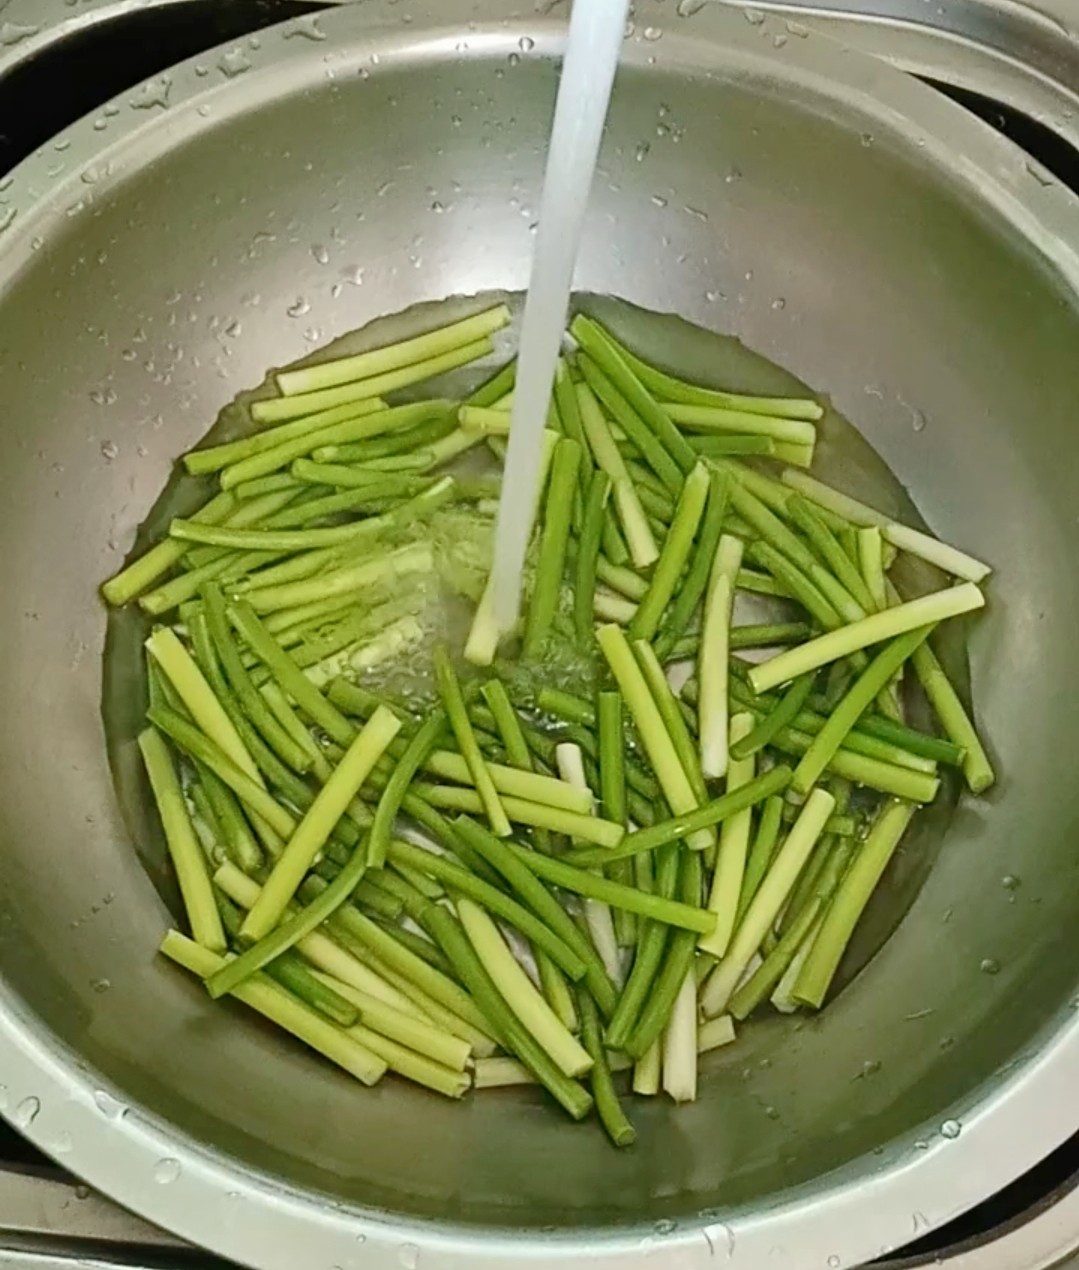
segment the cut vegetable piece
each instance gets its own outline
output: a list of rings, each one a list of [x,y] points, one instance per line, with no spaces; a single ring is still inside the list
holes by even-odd
[[[881,650],[839,703],[797,765],[790,787],[797,793],[806,794],[819,778],[862,714],[929,634],[932,626],[922,626],[900,635]]]
[[[894,521],[884,514],[804,473],[787,469],[781,474],[782,481],[814,502],[858,526],[878,526],[885,539],[895,547],[917,556],[939,567],[945,572],[973,583],[981,582],[992,572],[989,566],[925,533]]]
[[[251,407],[252,418],[259,423],[275,423],[310,415],[331,408],[374,398],[453,370],[492,353],[495,347],[488,335],[408,365],[402,366],[354,382],[283,397],[263,399],[254,402]]]
[[[723,533],[719,540],[711,572],[706,603],[699,660],[700,696],[699,705],[701,769],[706,779],[717,779],[725,775],[728,765],[728,734],[730,725],[727,682],[728,678],[729,636],[735,586],[743,550],[741,539]],[[684,809],[671,807],[677,812]]]
[[[718,851],[708,906],[717,918],[715,930],[698,943],[700,951],[721,959],[726,952],[735,928],[735,919],[744,876],[752,826],[752,809],[746,808],[724,820],[720,831]],[[751,754],[744,758],[730,759],[727,771],[727,794],[732,793],[750,784],[755,776],[755,757]],[[730,723],[730,741],[735,743],[744,739],[752,730],[753,716],[743,712],[733,716]]]
[[[928,643],[924,643],[912,654],[912,664],[924,691],[945,732],[952,742],[963,750],[962,769],[969,788],[975,793],[982,793],[994,783],[995,776],[991,762],[972,721],[944,670]]]
[[[291,371],[277,372],[276,379],[278,390],[285,396],[302,394],[370,378],[403,367],[411,366],[491,335],[508,325],[511,316],[506,305],[499,304],[475,315],[402,341],[350,356],[319,363]],[[512,387],[512,376],[506,376],[505,369],[500,374],[506,381],[506,388]]]
[[[817,788],[812,791],[795,823],[782,844],[765,878],[736,931],[726,954],[706,981],[701,994],[702,1009],[708,1017],[724,1012],[747,967],[779,913],[815,846],[836,804],[835,798],[825,790]]]
[[[550,478],[547,489],[544,520],[540,536],[538,561],[533,586],[526,613],[522,649],[522,657],[536,657],[546,644],[561,595],[574,498],[582,452],[577,442],[567,437],[559,440],[555,446]]]
[[[180,783],[166,744],[156,730],[147,727],[140,735],[138,741],[159,813],[167,844],[194,939],[197,944],[213,952],[224,952],[227,945],[211,884],[207,864],[190,819]]]
[[[611,490],[611,481],[606,472],[596,469],[592,475],[586,492],[580,533],[576,546],[576,569],[573,595],[575,632],[578,643],[583,650],[590,647],[594,637],[594,621],[593,610],[597,572],[605,511]]]
[[[187,546],[167,538],[149,549],[112,577],[101,588],[102,594],[110,605],[120,606],[137,597],[182,559]],[[223,491],[208,502],[190,517],[206,524],[220,524],[236,506],[235,495]]]
[[[485,812],[495,834],[507,838],[511,832],[510,823],[483,758],[469,719],[461,689],[448,654],[444,648],[438,647],[434,656],[436,677],[441,698],[459,747],[471,774],[473,784],[483,803]]]
[[[747,807],[751,807],[780,792],[790,783],[791,769],[781,763],[736,791],[723,795],[693,811],[626,834],[622,842],[609,849],[579,850],[567,857],[567,861],[579,867],[626,858],[662,848],[702,828],[719,823]]]
[[[698,1052],[697,985],[695,975],[691,967],[685,974],[663,1037],[662,1088],[677,1103],[695,1101],[697,1094],[697,1058]]]
[[[533,873],[554,885],[588,898],[597,899],[668,925],[705,934],[710,933],[715,924],[715,915],[699,907],[638,891],[549,857],[545,857],[510,843],[509,847]]]
[[[755,895],[769,868],[777,846],[782,822],[785,800],[778,795],[772,795],[763,804],[758,821],[757,828],[747,860],[735,920],[736,927],[740,923],[749,904]]]
[[[385,1062],[339,1028],[304,1005],[282,988],[261,975],[238,986],[234,994],[242,1002],[296,1037],[367,1085],[374,1085],[386,1071]],[[189,940],[176,931],[169,931],[160,945],[161,953],[201,978],[207,978],[226,964],[225,959]]]
[[[812,446],[816,440],[816,430],[812,422],[720,407],[679,403],[670,403],[665,406],[666,413],[675,423],[692,431],[760,435],[780,441]]]
[[[494,923],[481,908],[470,900],[462,898],[457,903],[458,914],[465,931],[486,971],[513,1012],[566,1076],[581,1077],[590,1070],[593,1064],[589,1054],[559,1020],[513,956]]]
[[[800,675],[874,644],[922,626],[936,623],[982,607],[985,602],[983,594],[974,584],[967,582],[899,605],[824,634],[797,647],[780,653],[769,661],[750,669],[748,676],[753,690],[759,694]]]
[[[381,706],[351,743],[345,755],[304,816],[269,876],[257,903],[248,914],[242,929],[245,937],[254,940],[264,938],[279,921],[319,850],[400,727],[400,720],[388,709]]]
[[[630,624],[630,637],[652,641],[689,558],[705,508],[709,490],[709,472],[703,464],[698,463],[690,472],[684,483],[672,521],[648,588]]]
[[[583,372],[588,377],[587,364],[590,358],[604,373],[634,413],[655,436],[684,474],[694,467],[695,458],[689,446],[664,409],[651,394],[622,355],[617,345],[600,324],[582,315],[577,315],[570,324],[570,331],[587,356],[580,359]]]
[[[890,804],[881,811],[828,909],[819,933],[797,980],[792,994],[796,1000],[815,1008],[821,1006],[845,948],[862,913],[916,810],[914,805],[898,801]]]
[[[607,625],[598,630],[599,643],[637,727],[643,746],[669,805],[677,815],[695,810],[699,804],[647,683],[622,632],[617,626]],[[704,850],[712,844],[713,836],[706,830],[699,830],[688,837],[687,842],[694,850]]]
[[[658,559],[659,551],[637,492],[602,410],[588,385],[583,382],[575,387],[582,425],[597,465],[608,474],[612,482],[614,502],[634,564],[637,569],[647,568]]]

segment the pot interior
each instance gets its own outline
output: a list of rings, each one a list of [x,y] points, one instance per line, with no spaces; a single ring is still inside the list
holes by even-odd
[[[6,1000],[132,1105],[238,1165],[329,1199],[416,1217],[517,1228],[628,1227],[685,1214],[757,1210],[855,1160],[893,1164],[978,1103],[1060,1026],[1076,983],[1072,935],[1079,912],[1075,831],[1079,810],[1069,739],[1079,679],[1072,638],[1079,607],[1072,409],[1079,390],[1076,298],[1036,249],[909,129],[810,80],[707,45],[687,26],[631,53],[616,90],[579,271],[581,291],[625,302],[593,307],[646,354],[690,376],[748,390],[765,365],[635,306],[729,335],[823,394],[869,443],[837,445],[828,462],[836,481],[907,507],[890,468],[934,530],[995,564],[989,608],[971,630],[971,671],[978,714],[1002,778],[989,799],[942,807],[910,841],[851,951],[846,977],[899,925],[872,963],[819,1018],[772,1019],[746,1027],[737,1045],[705,1059],[700,1102],[677,1110],[662,1100],[634,1104],[641,1139],[634,1152],[614,1153],[600,1133],[573,1128],[528,1090],[446,1103],[393,1080],[364,1091],[152,956],[174,906],[160,837],[147,819],[123,814],[112,783],[100,710],[137,707],[140,684],[102,675],[106,620],[95,586],[118,566],[181,453],[235,393],[348,329],[431,300],[523,287],[555,83],[552,28],[539,24],[532,50],[493,28],[462,49],[454,39],[349,35],[272,56],[243,46],[206,58],[208,88],[174,106],[161,80],[129,97],[145,124],[95,155],[72,153],[47,207],[15,222],[0,246],[0,329],[7,422],[0,435],[1,702],[0,968]],[[135,763],[121,725],[112,757],[122,773]]]

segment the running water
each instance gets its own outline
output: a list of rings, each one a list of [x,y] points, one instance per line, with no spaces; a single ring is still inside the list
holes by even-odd
[[[498,516],[491,584],[491,613],[499,633],[509,630],[517,620],[524,560],[534,518],[544,428],[569,304],[575,263],[630,0],[577,0],[573,7],[549,148],[528,292],[523,318],[509,442]]]

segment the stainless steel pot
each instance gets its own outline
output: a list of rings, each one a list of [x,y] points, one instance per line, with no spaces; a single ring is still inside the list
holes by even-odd
[[[962,807],[915,906],[873,965],[819,1020],[762,1024],[710,1063],[699,1105],[643,1107],[639,1148],[619,1156],[524,1093],[449,1106],[395,1085],[359,1091],[244,1016],[221,1008],[149,955],[170,916],[157,895],[163,869],[152,842],[137,857],[113,796],[99,717],[104,620],[94,586],[118,561],[180,452],[233,393],[314,344],[384,313],[458,292],[523,286],[562,21],[507,2],[384,2],[341,9],[188,63],[131,92],[27,161],[0,196],[0,346],[8,421],[0,440],[3,739],[0,874],[0,1077],[7,1116],[72,1169],[160,1225],[252,1266],[443,1267],[573,1266],[852,1265],[954,1215],[1033,1163],[1070,1131],[1077,1041],[1071,932],[1079,904],[1072,836],[1079,813],[1068,748],[1078,679],[1071,631],[1079,606],[1071,417],[1079,376],[1077,203],[1040,169],[930,90],[784,22],[656,0],[638,4],[592,209],[579,286],[733,333],[823,391],[863,430],[939,530],[997,563],[993,605],[972,648],[979,707],[1005,777],[989,803]]]

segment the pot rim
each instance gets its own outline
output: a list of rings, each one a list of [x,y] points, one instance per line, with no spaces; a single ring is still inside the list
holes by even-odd
[[[0,1102],[14,1125],[46,1153],[61,1136],[72,1144],[63,1166],[148,1220],[223,1256],[268,1270],[291,1270],[299,1264],[397,1270],[420,1264],[424,1270],[509,1270],[526,1262],[536,1270],[621,1270],[660,1253],[666,1270],[703,1270],[718,1258],[732,1265],[840,1269],[898,1248],[913,1238],[912,1213],[936,1227],[998,1190],[1035,1164],[1074,1131],[1061,1109],[1070,1106],[1079,1056],[1079,1016],[1065,1008],[1043,1038],[1005,1077],[984,1085],[952,1113],[964,1128],[956,1140],[934,1126],[788,1193],[780,1203],[751,1212],[707,1213],[663,1233],[646,1226],[550,1233],[426,1223],[342,1205],[242,1167],[105,1089],[94,1071],[67,1050],[0,985]],[[270,38],[297,21],[264,31],[258,64],[239,79],[211,84],[195,71],[204,54],[153,78],[164,100],[141,110],[124,109],[101,134],[87,117],[66,130],[70,162],[60,178],[47,173],[56,156],[41,149],[16,168],[4,192],[15,213],[0,236],[0,296],[27,260],[30,238],[73,223],[65,211],[86,163],[108,161],[105,188],[177,145],[266,100],[322,78],[327,49],[345,62],[378,49],[383,64],[441,56],[468,24],[469,43],[483,57],[514,53],[523,32],[536,39],[537,55],[558,49],[565,28],[560,17],[538,17],[512,0],[425,0],[410,6],[411,24],[403,25],[391,0],[325,10],[317,19],[327,41]],[[718,4],[671,26],[671,10],[659,0],[637,0],[638,31],[652,18],[668,27],[657,61],[790,84],[856,114],[883,132],[919,142],[926,163],[1026,242],[1072,297],[1079,297],[1079,201],[1058,184],[1033,177],[1029,157],[934,91],[874,60],[815,35],[776,48],[736,12]],[[625,62],[640,66],[657,55],[658,44],[627,41]],[[138,88],[117,100],[127,107]],[[198,109],[213,102],[209,118]]]

